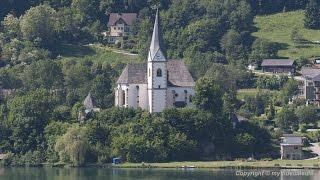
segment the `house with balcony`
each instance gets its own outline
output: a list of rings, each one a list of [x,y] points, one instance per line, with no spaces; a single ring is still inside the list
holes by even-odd
[[[261,65],[263,72],[276,73],[280,73],[292,75],[295,71],[295,67],[294,60],[288,59],[264,59]]]
[[[301,94],[302,98],[306,99],[308,104],[314,104],[319,106],[320,104],[320,69],[309,67],[303,67],[301,70],[302,79],[301,77],[300,89],[302,92]]]
[[[131,29],[133,24],[136,20],[137,18],[137,14],[135,13],[112,13],[109,15],[108,28],[108,33],[105,34],[105,36],[107,36],[108,43],[113,44],[115,44],[119,42],[123,39],[123,37],[129,36],[132,32]]]

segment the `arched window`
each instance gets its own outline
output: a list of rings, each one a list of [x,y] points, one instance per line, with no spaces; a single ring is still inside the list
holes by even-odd
[[[163,70],[159,69],[157,71],[157,77],[162,77],[162,71]]]
[[[140,90],[139,86],[136,86],[137,98],[136,96],[137,102],[138,107],[139,105],[139,101],[140,103],[139,98],[139,88]]]

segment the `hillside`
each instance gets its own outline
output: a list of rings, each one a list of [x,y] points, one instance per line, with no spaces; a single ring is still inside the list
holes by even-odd
[[[138,56],[132,55],[130,55],[126,52],[121,53],[122,51],[112,49],[105,46],[99,45],[88,45],[84,46],[74,45],[67,44],[69,45],[62,45],[58,50],[58,54],[64,59],[73,59],[79,61],[87,60],[91,60],[93,62],[105,62],[113,64],[116,63],[125,63],[135,62],[139,61],[139,60]]]
[[[307,57],[307,58],[315,56],[320,56],[320,44],[313,43],[316,41],[320,41],[320,30],[311,30],[304,28],[304,11],[298,10],[300,11],[295,11],[275,14],[266,16],[257,16],[254,20],[255,27],[257,28],[257,32],[253,32],[253,36],[266,39],[277,43],[281,46],[281,50],[277,53],[279,57],[286,57],[295,59],[301,57]],[[298,32],[300,33],[307,42],[301,46],[296,47],[290,37],[292,32],[293,28],[297,28]]]

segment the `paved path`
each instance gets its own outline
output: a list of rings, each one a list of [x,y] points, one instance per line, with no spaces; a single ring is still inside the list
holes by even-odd
[[[121,54],[133,56],[137,56],[139,54],[134,54],[124,50],[120,50],[104,46],[101,46],[97,44],[88,44],[84,46],[94,46],[98,48],[100,48],[106,50],[111,50],[113,52]]]
[[[139,54],[135,54],[124,51],[120,50],[111,49],[113,52],[127,55],[133,56],[137,56]]]
[[[309,148],[314,154],[318,154],[318,158],[320,155],[320,147],[319,142],[317,143],[311,143],[311,146]]]

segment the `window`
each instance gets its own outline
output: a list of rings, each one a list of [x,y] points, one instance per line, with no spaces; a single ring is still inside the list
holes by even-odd
[[[150,78],[151,74],[151,71],[149,67],[149,72],[148,73]]]
[[[192,95],[190,95],[189,98],[189,102],[192,103]]]
[[[186,102],[187,104],[188,98],[187,92],[188,94],[187,90],[184,90],[185,96],[185,104]]]
[[[137,98],[136,96],[137,100],[137,104],[138,106],[140,102],[139,99],[139,86],[136,86]]]
[[[157,71],[157,77],[162,77],[162,71],[163,70],[159,69]]]
[[[175,94],[176,94],[175,90],[172,90],[172,94],[173,104],[172,104],[173,106],[176,101],[176,99]]]
[[[162,88],[160,87],[162,86],[158,85],[158,89]]]
[[[116,27],[114,27],[114,30],[116,30]]]

